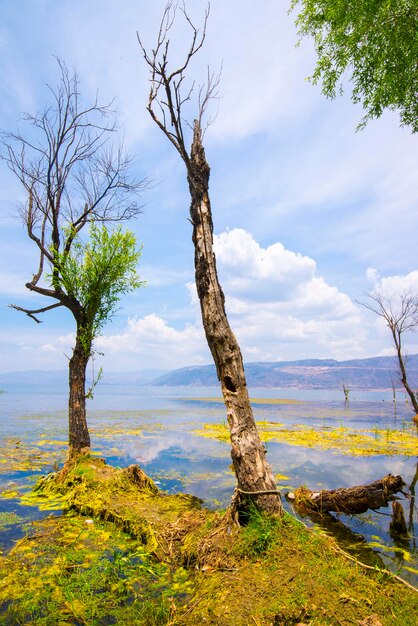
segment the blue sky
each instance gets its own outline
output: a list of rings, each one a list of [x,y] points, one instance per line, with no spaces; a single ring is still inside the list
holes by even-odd
[[[297,34],[286,2],[274,0],[212,0],[206,43],[192,68],[196,82],[203,81],[207,67],[223,68],[218,116],[205,137],[206,154],[211,167],[211,194],[219,275],[226,295],[227,309],[246,361],[268,361],[307,358],[358,358],[391,353],[390,339],[384,324],[355,302],[376,285],[389,293],[416,288],[418,276],[417,254],[418,142],[408,129],[400,128],[397,113],[388,113],[361,132],[354,132],[363,112],[346,97],[329,102],[305,79],[313,71],[315,56],[309,41],[296,48]],[[104,367],[110,370],[168,369],[211,362],[203,334],[194,284],[191,227],[187,219],[189,202],[184,169],[179,157],[145,111],[149,78],[135,37],[138,29],[149,47],[153,44],[164,2],[159,0],[59,0],[3,0],[0,4],[0,127],[5,130],[24,129],[21,113],[41,111],[49,101],[46,83],[57,84],[58,69],[54,54],[79,73],[83,98],[88,103],[98,90],[102,102],[115,98],[124,145],[135,155],[137,176],[151,178],[152,184],[143,195],[144,213],[130,224],[144,248],[139,270],[148,287],[122,299],[119,311],[96,344]],[[74,325],[70,315],[61,309],[46,315],[40,325],[6,306],[9,302],[29,307],[33,299],[24,286],[36,268],[36,252],[16,216],[17,203],[26,201],[18,184],[4,163],[0,163],[0,371],[65,368],[71,349]],[[200,0],[189,1],[190,13],[198,24],[207,3]],[[172,52],[180,54],[187,34],[181,24]],[[408,338],[408,351],[418,352],[418,341]]]

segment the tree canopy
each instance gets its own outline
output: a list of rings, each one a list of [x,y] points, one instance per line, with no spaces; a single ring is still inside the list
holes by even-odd
[[[113,313],[120,295],[141,285],[135,270],[139,255],[133,233],[107,229],[107,223],[127,220],[139,215],[138,193],[145,185],[131,174],[132,158],[126,154],[116,135],[116,114],[110,104],[99,104],[97,97],[88,105],[84,104],[79,92],[79,79],[77,73],[70,74],[64,62],[58,59],[61,77],[57,87],[50,87],[51,103],[41,112],[24,115],[25,131],[1,132],[0,139],[3,149],[1,156],[21,183],[26,193],[26,202],[21,206],[20,213],[28,235],[38,249],[37,267],[26,286],[30,291],[53,300],[53,304],[31,309],[10,305],[39,323],[38,315],[59,307],[65,307],[71,312],[76,322],[75,344],[69,363],[69,442],[70,456],[91,448],[86,416],[86,367],[92,352],[93,343],[107,320]],[[83,242],[81,235],[89,225],[90,229],[88,244]]]
[[[131,231],[122,232],[121,225],[110,231],[104,224],[98,225],[91,223],[89,231],[89,241],[85,244],[79,236],[75,236],[70,253],[57,253],[55,258],[59,285],[62,292],[72,299],[78,302],[83,313],[82,330],[83,335],[82,340],[89,357],[92,343],[100,333],[103,327],[116,311],[116,306],[121,296],[136,289],[144,284],[139,279],[136,269],[141,253],[136,247],[136,238]]]
[[[322,91],[327,97],[334,98],[338,92],[343,94],[348,78],[352,83],[352,102],[363,104],[366,113],[358,127],[364,126],[370,119],[379,117],[385,109],[399,111],[402,125],[409,126],[415,133],[418,129],[418,0],[292,0],[291,8],[299,11],[296,21],[301,36],[309,36],[313,38],[318,58],[315,70],[311,78],[314,84],[322,82]]]

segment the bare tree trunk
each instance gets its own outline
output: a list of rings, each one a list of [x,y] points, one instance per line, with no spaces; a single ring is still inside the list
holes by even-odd
[[[392,333],[394,341],[397,354],[401,377],[401,381],[411,401],[414,410],[417,415],[418,413],[418,403],[417,398],[415,394],[410,387],[408,382],[405,364],[402,352],[401,341],[400,333],[392,328]]]
[[[69,456],[71,457],[81,453],[90,451],[90,438],[87,425],[86,412],[86,394],[85,390],[86,370],[89,358],[80,340],[80,331],[78,330],[73,354],[69,362]]]
[[[241,352],[237,341],[231,329],[225,312],[224,295],[218,280],[215,256],[213,250],[213,227],[209,193],[209,177],[210,169],[205,157],[201,136],[201,129],[199,123],[195,121],[188,174],[188,180],[191,197],[190,215],[193,226],[193,241],[195,248],[195,276],[205,333],[217,370],[227,411],[232,446],[231,455],[238,482],[238,489],[245,492],[260,492],[273,491],[277,493],[262,493],[251,497],[255,505],[268,512],[281,515],[282,511],[281,502],[270,465],[266,461],[265,449],[260,440],[249,399]]]

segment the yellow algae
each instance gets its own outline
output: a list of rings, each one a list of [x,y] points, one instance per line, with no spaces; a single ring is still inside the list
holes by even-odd
[[[257,423],[262,442],[274,441],[290,445],[311,448],[329,449],[337,453],[354,456],[391,455],[417,456],[418,452],[418,437],[416,429],[412,427],[403,430],[391,429],[356,430],[351,428],[345,427],[332,428],[320,426],[313,427],[300,424],[296,424],[291,427],[284,428],[282,424],[277,424],[262,422]],[[203,427],[192,431],[194,435],[217,439],[221,441],[229,441],[229,430],[226,424],[204,424]]]
[[[46,469],[50,469],[55,465],[61,463],[65,458],[67,445],[63,441],[58,442],[51,440],[41,440],[41,442],[35,443],[24,441],[14,438],[4,438],[0,443],[0,456],[3,457],[0,466],[0,474],[7,474],[19,472],[34,472]]]
[[[18,542],[6,556],[0,556],[0,604],[6,624],[32,623],[47,626],[70,624],[129,624],[187,626],[211,624],[236,626],[309,623],[313,625],[366,623],[372,613],[386,626],[415,625],[416,593],[379,571],[363,570],[352,560],[347,560],[331,540],[305,527],[287,514],[281,520],[252,510],[245,527],[234,526],[230,515],[201,509],[195,499],[183,494],[168,497],[158,491],[150,480],[137,469],[117,470],[88,457],[43,481],[45,492],[63,489],[68,500],[80,511],[90,508],[88,519],[77,515],[49,518],[32,525],[32,532]]]
[[[36,445],[42,446],[46,445],[63,446],[68,446],[68,442],[66,441],[60,440],[42,439],[35,444]]]
[[[251,398],[251,403],[256,404],[272,404],[276,405],[283,404],[293,404],[297,405],[306,403],[305,401],[292,399],[264,398]],[[201,402],[220,403],[224,403],[223,397],[187,397],[182,400]]]

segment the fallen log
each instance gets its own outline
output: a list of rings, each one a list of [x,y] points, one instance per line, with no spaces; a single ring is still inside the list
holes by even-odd
[[[362,513],[370,509],[376,509],[387,505],[395,493],[399,492],[405,484],[401,476],[393,476],[389,474],[383,478],[378,480],[370,484],[332,490],[323,490],[319,492],[313,492],[305,487],[300,487],[293,492],[286,494],[286,498],[294,505],[296,509],[302,513],[311,511],[320,512],[333,512],[349,514],[355,514]]]

